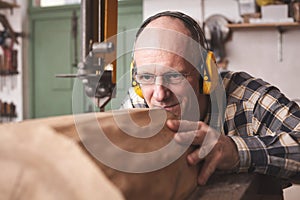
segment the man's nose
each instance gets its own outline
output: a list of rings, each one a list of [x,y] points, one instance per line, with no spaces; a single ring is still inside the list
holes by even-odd
[[[155,97],[156,101],[162,101],[166,99],[170,95],[170,91],[165,85],[164,87],[164,82],[162,77],[157,77],[155,83],[153,96]]]

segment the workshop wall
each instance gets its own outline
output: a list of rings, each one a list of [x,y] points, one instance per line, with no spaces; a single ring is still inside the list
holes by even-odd
[[[0,90],[0,101],[10,104],[14,103],[16,110],[16,118],[11,116],[7,116],[1,117],[0,121],[4,122],[9,121],[19,121],[23,119],[23,60],[23,37],[17,37],[18,44],[14,44],[12,49],[17,51],[17,58],[14,62],[16,61],[18,74],[16,75],[6,75],[0,77],[1,81]],[[15,2],[19,7],[11,9],[13,10],[7,9],[0,9],[0,13],[6,17],[10,25],[14,31],[19,33],[23,31],[22,25],[26,15],[27,1],[21,0],[11,1],[9,2]],[[4,56],[3,48],[1,48],[1,54],[4,61],[3,55]],[[1,27],[1,31],[3,31],[5,27]]]
[[[267,28],[265,29],[253,29],[233,30],[231,39],[226,44],[226,51],[229,62],[228,69],[235,71],[245,71],[256,77],[260,77],[266,81],[271,83],[276,86],[291,99],[296,99],[300,98],[300,90],[297,88],[300,71],[297,56],[297,52],[300,52],[300,36],[299,38],[300,28],[288,29],[282,34],[282,61],[278,61],[280,57],[278,49],[278,33],[276,28]],[[188,0],[184,1],[178,0],[167,0],[163,1],[157,0],[144,0],[143,9],[143,15],[144,19],[157,12],[165,10],[178,10],[186,13],[192,16],[202,22],[203,14],[205,19],[213,14],[222,14],[232,21],[236,22],[241,20],[238,11],[238,5],[236,0],[204,0],[204,13],[202,13],[201,4],[202,0]]]

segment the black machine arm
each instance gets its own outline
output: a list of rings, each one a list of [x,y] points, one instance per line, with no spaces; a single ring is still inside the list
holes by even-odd
[[[113,69],[110,64],[105,63],[105,54],[108,54],[114,51],[114,46],[112,42],[104,42],[100,43],[94,43],[84,62],[80,62],[78,65],[78,69],[77,74],[59,74],[55,77],[64,78],[77,78],[81,79],[81,80],[84,85],[85,92],[88,97],[97,99],[97,106],[101,108],[110,100],[113,95],[113,92],[115,87],[115,83],[113,83]]]

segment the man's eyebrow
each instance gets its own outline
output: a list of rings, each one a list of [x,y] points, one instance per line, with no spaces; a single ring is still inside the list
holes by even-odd
[[[182,74],[186,72],[183,71],[168,71],[163,74]]]
[[[168,74],[173,73],[171,74],[175,73],[180,74],[184,74],[191,73],[185,70],[168,70],[170,71],[166,71],[161,74]],[[138,71],[140,70],[136,71],[139,73],[148,74],[155,74],[152,72],[150,72],[146,70],[142,70]]]
[[[141,74],[145,74],[154,75],[153,73],[149,72],[141,72]]]

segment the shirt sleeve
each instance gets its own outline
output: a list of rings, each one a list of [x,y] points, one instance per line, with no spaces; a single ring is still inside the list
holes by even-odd
[[[289,180],[293,182],[300,182],[300,108],[295,102],[291,101],[275,87],[259,79],[254,78],[245,73],[231,73],[226,74],[223,78],[224,85],[227,93],[227,105],[225,115],[225,121],[224,125],[225,133],[232,138],[236,145],[239,153],[240,161],[239,172],[255,172],[274,176]]]
[[[240,134],[231,136],[238,148],[240,159],[240,171],[256,172],[270,175],[295,181],[300,181],[299,177],[300,169],[300,147],[299,143],[300,139],[300,113],[298,105],[294,102],[290,101],[275,87],[271,87],[255,102],[251,122],[252,127],[248,129],[247,135]]]

